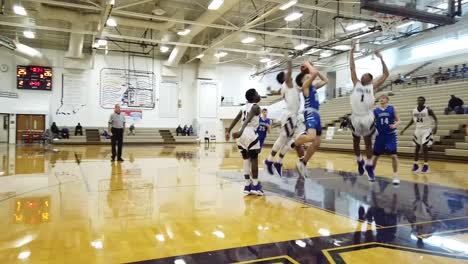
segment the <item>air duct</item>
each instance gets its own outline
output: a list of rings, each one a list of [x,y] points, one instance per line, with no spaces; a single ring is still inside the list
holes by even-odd
[[[5,36],[0,36],[0,46],[5,47],[9,50],[9,52],[15,55],[29,60],[31,64],[36,65],[46,66],[50,66],[50,61],[39,51],[35,49],[20,43],[9,38]]]

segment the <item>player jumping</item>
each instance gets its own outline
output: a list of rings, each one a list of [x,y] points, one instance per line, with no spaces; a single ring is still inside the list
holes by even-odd
[[[298,152],[300,160],[297,163],[297,168],[301,177],[307,177],[307,171],[306,169],[307,163],[320,146],[320,137],[322,133],[321,120],[320,121],[319,108],[320,105],[317,90],[328,84],[328,79],[316,69],[313,66],[310,62],[306,61],[303,65],[308,69],[309,74],[302,72],[296,76],[296,84],[302,88],[304,99],[304,115],[306,130],[306,132],[297,138],[295,142],[295,146],[301,146],[307,143],[311,143],[308,148],[304,157]],[[320,81],[314,83],[312,82],[319,76]]]
[[[358,165],[358,170],[360,175],[364,175],[364,167],[368,172],[372,173],[373,167],[371,162],[372,152],[372,136],[375,131],[374,118],[374,114],[373,112],[375,100],[374,93],[385,81],[388,78],[389,74],[387,67],[380,53],[375,51],[375,55],[381,60],[383,71],[383,75],[379,78],[373,81],[373,76],[369,73],[363,74],[360,80],[357,77],[355,63],[354,59],[355,43],[353,43],[350,53],[350,62],[351,77],[354,87],[350,99],[352,113],[350,119],[350,125],[353,137],[353,147],[356,157]],[[362,136],[365,142],[367,162],[365,163],[361,155],[360,142]]]
[[[281,71],[277,76],[277,80],[282,86],[280,92],[286,104],[286,110],[281,121],[281,131],[278,138],[273,145],[271,153],[265,163],[267,170],[270,175],[274,174],[273,168],[276,170],[277,174],[281,176],[282,170],[282,162],[285,155],[291,148],[291,143],[293,143],[293,137],[295,133],[298,121],[298,113],[300,108],[301,102],[300,98],[301,88],[293,86],[292,75],[292,64],[289,60],[286,73]],[[274,158],[279,151],[279,159],[274,164]]]

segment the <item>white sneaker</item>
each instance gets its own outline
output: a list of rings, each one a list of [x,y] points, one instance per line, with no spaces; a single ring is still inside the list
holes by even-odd
[[[392,182],[394,186],[395,185],[399,185],[400,183],[400,179],[395,177],[394,177]]]
[[[301,161],[298,161],[296,164],[297,169],[300,175],[301,176],[306,178],[308,177],[307,173],[307,169],[305,164]]]

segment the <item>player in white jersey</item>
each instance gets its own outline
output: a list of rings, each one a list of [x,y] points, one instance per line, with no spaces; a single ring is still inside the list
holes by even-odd
[[[355,43],[353,43],[350,53],[350,63],[351,77],[354,87],[350,99],[351,107],[352,111],[350,119],[350,126],[352,130],[353,138],[353,147],[356,157],[358,165],[358,170],[360,175],[364,175],[364,168],[369,172],[367,173],[373,175],[373,167],[371,159],[373,154],[372,149],[372,136],[375,131],[374,118],[374,113],[373,113],[375,101],[374,93],[385,81],[389,75],[388,69],[380,53],[379,52],[375,52],[376,57],[380,59],[382,64],[383,72],[382,76],[374,80],[372,75],[368,73],[363,74],[360,80],[357,77],[355,63],[354,59]],[[361,155],[360,144],[361,137],[363,137],[365,143],[367,159],[365,163]]]
[[[425,98],[421,96],[417,99],[418,106],[413,110],[412,114],[413,118],[412,119],[405,128],[401,131],[401,135],[414,123],[416,123],[416,127],[413,138],[413,142],[415,145],[415,151],[414,164],[412,170],[413,172],[417,172],[419,169],[419,155],[421,146],[423,150],[423,154],[424,164],[422,168],[421,172],[425,173],[429,170],[428,159],[428,148],[432,145],[433,141],[433,135],[436,134],[438,126],[438,121],[436,116],[432,110],[425,106]],[[435,126],[433,127],[432,119],[434,120]]]
[[[243,110],[240,111],[226,132],[226,141],[229,141],[231,131],[242,117],[242,126],[238,132],[233,133],[233,137],[236,141],[243,158],[243,165],[245,181],[244,193],[248,194],[263,195],[264,193],[261,185],[258,179],[258,156],[260,149],[259,139],[256,131],[259,125],[259,118],[261,111],[260,107],[256,104],[260,101],[260,97],[255,89],[249,89],[245,95],[247,102]]]
[[[281,121],[281,131],[278,138],[273,145],[271,153],[266,161],[264,161],[266,167],[269,174],[273,175],[276,169],[277,174],[281,176],[283,159],[286,154],[291,148],[292,140],[297,128],[299,110],[301,105],[301,101],[300,97],[301,89],[294,86],[292,79],[292,62],[289,60],[286,73],[280,72],[277,76],[277,81],[283,85],[280,92],[286,104],[286,108]],[[274,158],[279,151],[279,157],[276,163],[274,162]]]

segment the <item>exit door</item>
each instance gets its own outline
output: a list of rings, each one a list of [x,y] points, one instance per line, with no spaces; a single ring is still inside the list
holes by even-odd
[[[40,140],[41,136],[45,131],[45,115],[29,115],[17,114],[17,142],[20,143],[22,142],[27,143],[31,143],[36,140]]]

